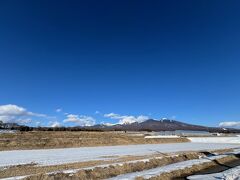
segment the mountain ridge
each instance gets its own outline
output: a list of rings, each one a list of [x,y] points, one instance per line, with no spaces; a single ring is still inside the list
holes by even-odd
[[[89,128],[105,130],[114,130],[133,131],[144,131],[142,130],[151,131],[166,131],[185,130],[199,131],[218,132],[228,132],[226,131],[235,132],[240,132],[240,130],[238,129],[231,128],[211,127],[199,125],[196,125],[183,122],[169,119],[162,119],[158,120],[154,119],[148,119],[148,120],[141,122],[136,122],[129,124],[115,124],[110,126],[108,125],[100,124],[84,128]]]

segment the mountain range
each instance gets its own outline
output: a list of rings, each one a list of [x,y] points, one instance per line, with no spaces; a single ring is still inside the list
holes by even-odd
[[[240,132],[240,130],[238,129],[229,128],[211,127],[196,125],[186,123],[174,120],[167,119],[163,119],[159,120],[150,119],[143,122],[136,122],[129,124],[122,124],[108,125],[100,124],[88,127],[85,127],[86,129],[91,128],[89,129],[108,130],[114,130],[133,131],[166,131],[185,130],[199,131],[218,132]]]
[[[211,127],[196,125],[186,123],[174,120],[172,120],[164,118],[159,120],[150,119],[143,122],[137,122],[125,124],[111,124],[113,125],[105,124],[99,124],[92,126],[86,126],[64,127],[31,127],[19,125],[15,123],[4,123],[0,121],[0,129],[8,129],[26,131],[38,130],[43,131],[53,130],[66,131],[79,131],[83,130],[96,131],[170,131],[181,130],[202,131],[212,132],[233,133],[240,133],[240,129],[228,128],[215,127]]]

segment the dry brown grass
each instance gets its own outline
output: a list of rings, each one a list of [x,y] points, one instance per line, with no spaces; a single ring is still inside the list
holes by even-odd
[[[54,175],[46,175],[46,173],[55,172],[60,172],[65,170],[74,169],[79,169],[89,167],[109,164],[118,163],[127,163],[123,166],[117,166],[106,171],[115,174],[111,171],[113,171],[117,174],[127,172],[138,171],[142,169],[148,169],[153,167],[171,163],[187,159],[197,158],[197,156],[203,153],[191,152],[183,152],[177,154],[180,154],[180,159],[177,159],[176,154],[172,153],[166,154],[165,158],[161,159],[153,160],[156,158],[163,157],[163,154],[157,153],[149,155],[141,156],[129,156],[113,157],[117,159],[101,161],[93,161],[73,163],[59,165],[47,166],[35,166],[35,164],[22,165],[12,166],[0,171],[0,178],[12,177],[16,176],[35,175],[30,178],[38,179],[47,178],[51,178],[61,176],[67,177],[67,175],[63,175],[62,173]],[[75,175],[68,178],[74,178],[74,177],[78,178],[83,176],[83,177],[87,176],[88,177],[94,177],[91,173],[105,174],[106,168],[99,168],[94,170],[94,172],[90,171],[80,171]],[[152,159],[149,163],[139,162],[136,164],[132,162],[129,166],[129,161],[137,160],[141,160],[143,159]],[[228,152],[233,150],[230,149],[226,149],[222,150],[210,151],[212,152],[219,153],[223,153]],[[170,156],[167,159],[166,156]]]
[[[141,144],[172,143],[189,142],[189,140],[185,138],[158,139],[145,139],[141,136],[130,135],[126,133],[108,132],[81,132],[57,131],[53,132],[43,131],[39,131],[35,132],[21,132],[13,134],[0,134],[0,150],[8,150],[31,149],[59,148],[80,147],[100,146],[117,145]]]
[[[154,155],[138,156],[120,156],[122,157],[115,156],[116,159],[102,161],[102,160],[93,161],[81,162],[64,164],[60,165],[44,166],[35,166],[35,164],[19,165],[15,166],[11,166],[5,169],[0,171],[0,178],[10,177],[15,176],[21,176],[26,175],[37,174],[42,173],[43,174],[51,172],[68,170],[71,169],[76,169],[94,166],[108,164],[123,162],[123,163],[128,161],[145,159],[148,158],[152,158],[162,156],[161,154],[152,154]]]
[[[195,159],[199,157],[200,153],[189,153],[187,154],[181,154],[177,156],[173,156],[163,157],[161,159],[157,159],[155,158],[151,159],[147,162],[143,162],[125,163],[122,165],[111,165],[107,167],[97,167],[93,169],[81,170],[74,174],[66,174],[62,173],[50,174],[39,174],[35,175],[25,178],[27,180],[42,180],[51,179],[49,180],[58,179],[79,179],[83,180],[98,179],[103,179],[113,177],[118,175],[132,172],[141,171],[147,169],[155,168],[156,167],[165,165],[182,161],[193,159]]]
[[[169,173],[164,173],[158,176],[150,178],[150,180],[171,180],[175,178],[186,177],[191,175],[202,170],[210,168],[219,165],[215,162],[213,161],[211,162],[207,162],[202,164],[196,165],[194,165],[191,167],[179,170],[173,171]],[[233,155],[228,155],[230,156],[224,157],[222,158],[217,160],[218,163],[223,164],[238,160],[240,159]],[[142,179],[141,177],[137,180],[141,180]]]

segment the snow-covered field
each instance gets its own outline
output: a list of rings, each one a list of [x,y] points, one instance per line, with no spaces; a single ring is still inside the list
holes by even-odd
[[[70,174],[76,173],[80,170],[91,170],[97,167],[101,167],[102,168],[111,166],[115,166],[120,165],[118,166],[123,166],[124,163],[122,162],[118,163],[115,163],[107,164],[92,166],[84,168],[72,169],[61,171],[60,170],[61,173]],[[150,161],[149,157],[148,159],[135,160],[124,162],[127,163],[133,163],[144,162],[148,162]],[[60,171],[58,171],[53,172],[47,173],[50,174],[55,174],[59,172]],[[157,157],[154,159],[160,159],[163,157]]]
[[[178,138],[181,136],[173,135],[158,135],[154,136],[145,136],[144,138],[148,139],[161,138]]]
[[[16,131],[14,130],[10,130],[0,129],[0,134],[11,133],[16,133]]]
[[[188,138],[189,140],[190,138],[191,142],[204,143],[240,143],[240,137],[190,137]]]
[[[236,144],[223,144],[201,143],[173,143],[171,144],[157,144],[135,145],[114,146],[94,147],[67,148],[61,149],[56,149],[34,150],[25,150],[3,151],[0,152],[0,167],[2,167],[14,165],[35,163],[41,165],[55,165],[68,163],[88,161],[97,160],[103,160],[114,159],[114,157],[108,157],[111,156],[119,156],[132,155],[136,156],[141,155],[147,155],[159,152],[164,153],[184,151],[190,151],[209,150],[231,148],[236,148],[240,146]]]
[[[227,170],[220,173],[216,173],[203,175],[196,175],[190,176],[186,179],[193,180],[239,180],[240,178],[240,166],[238,166]]]
[[[187,168],[191,168],[193,165],[197,165],[205,163],[210,162],[213,160],[220,159],[227,156],[228,155],[220,155],[218,156],[214,156],[206,158],[196,159],[185,161],[167,165],[165,166],[155,168],[138,172],[129,173],[121,175],[108,179],[109,180],[133,180],[137,178],[138,177],[142,177],[145,179],[149,179],[152,177],[158,176],[162,174],[162,173],[173,172],[173,171]],[[197,180],[205,180],[205,178],[200,178]]]
[[[14,176],[16,177],[3,178],[0,179],[2,180],[20,180],[25,178],[29,176]]]

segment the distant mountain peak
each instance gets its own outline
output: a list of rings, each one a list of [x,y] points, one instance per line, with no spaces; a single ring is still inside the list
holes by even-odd
[[[154,119],[149,119],[145,121],[141,122],[137,122],[121,124],[111,124],[111,126],[104,124],[100,125],[96,125],[88,128],[93,128],[97,129],[108,130],[133,131],[167,131],[184,130],[199,131],[203,131],[220,132],[231,131],[231,130],[235,132],[235,131],[240,132],[239,130],[231,129],[226,129],[215,127],[211,127],[196,125],[186,123],[179,121],[166,118],[163,118],[158,120]]]

